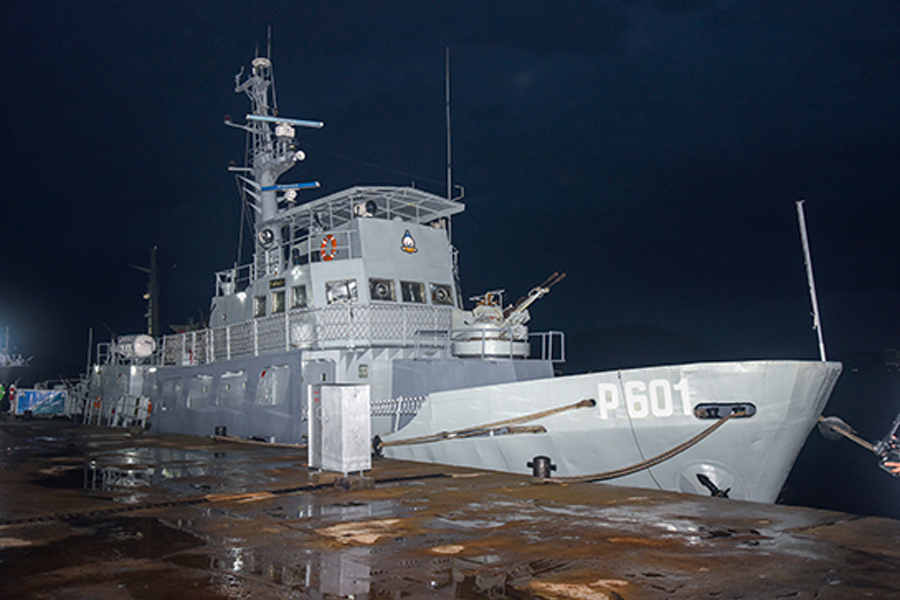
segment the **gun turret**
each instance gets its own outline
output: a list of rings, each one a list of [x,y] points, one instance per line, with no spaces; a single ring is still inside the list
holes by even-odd
[[[523,313],[529,306],[549,292],[551,288],[565,278],[566,274],[555,272],[542,283],[531,290],[526,297],[519,299],[515,305],[506,308],[503,312],[504,319],[508,322],[514,321],[514,315]]]

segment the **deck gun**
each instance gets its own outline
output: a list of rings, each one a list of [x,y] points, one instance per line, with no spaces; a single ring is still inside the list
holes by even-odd
[[[900,414],[898,414],[887,434],[879,441],[871,443],[857,435],[855,430],[848,424],[837,416],[824,417],[820,416],[818,424],[820,432],[826,439],[835,440],[844,437],[871,451],[878,457],[879,467],[895,477],[900,477],[900,468],[892,468],[886,463],[894,463],[900,465],[900,440],[898,440],[898,430],[900,430]]]
[[[503,311],[503,316],[506,323],[512,323],[516,321],[516,315],[524,314],[524,312],[529,306],[549,292],[551,287],[558,283],[565,278],[566,274],[556,272],[551,275],[541,284],[530,291],[527,296],[518,300],[515,305],[507,307]]]

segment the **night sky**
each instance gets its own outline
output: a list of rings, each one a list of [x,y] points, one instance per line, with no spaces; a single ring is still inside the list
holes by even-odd
[[[531,310],[533,330],[561,329],[569,335],[570,370],[702,359],[818,357],[794,202],[804,197],[826,345],[830,355],[899,346],[900,240],[900,6],[890,1],[750,1],[661,0],[372,3],[359,1],[219,2],[66,2],[31,0],[0,3],[0,54],[3,58],[2,103],[0,328],[9,327],[12,345],[33,358],[32,378],[73,377],[84,369],[90,329],[96,340],[144,330],[146,274],[130,265],[148,266],[151,246],[158,246],[163,326],[201,319],[214,289],[213,273],[236,261],[240,205],[228,162],[243,160],[244,135],[221,124],[226,113],[238,120],[247,112],[246,98],[233,92],[235,74],[265,47],[270,25],[280,115],[325,121],[323,130],[297,130],[309,159],[281,178],[283,182],[319,180],[323,188],[306,199],[358,184],[414,185],[445,193],[444,48],[451,52],[453,181],[465,187],[467,210],[453,221],[465,297],[503,287],[514,300],[555,270],[569,276]]]

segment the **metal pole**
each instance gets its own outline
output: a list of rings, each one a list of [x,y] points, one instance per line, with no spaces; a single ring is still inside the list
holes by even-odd
[[[159,286],[157,260],[157,246],[151,247],[151,256],[149,288],[149,329],[148,333],[153,337],[157,337],[161,335],[159,318]]]
[[[87,363],[85,372],[88,378],[90,378],[91,370],[92,347],[93,343],[93,329],[89,327],[89,335],[87,353]]]
[[[817,333],[820,357],[820,361],[826,361],[826,356],[820,319],[813,273],[811,258],[808,241],[803,206],[804,200],[801,199],[796,202],[801,238],[804,254],[804,258],[813,313],[813,327]]]
[[[452,164],[451,141],[451,122],[450,77],[450,49],[448,45],[445,50],[445,110],[446,114],[447,172],[447,200],[452,199]]]

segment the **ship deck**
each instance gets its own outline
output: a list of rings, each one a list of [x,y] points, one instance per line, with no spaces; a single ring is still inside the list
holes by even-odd
[[[3,598],[190,598],[194,599],[259,598],[535,598],[583,600],[681,598],[900,598],[900,521],[803,508],[760,504],[598,484],[542,485],[528,477],[378,459],[366,475],[340,479],[308,471],[303,450],[286,446],[243,444],[198,437],[147,434],[138,430],[73,427],[67,421],[0,421],[0,578]]]

